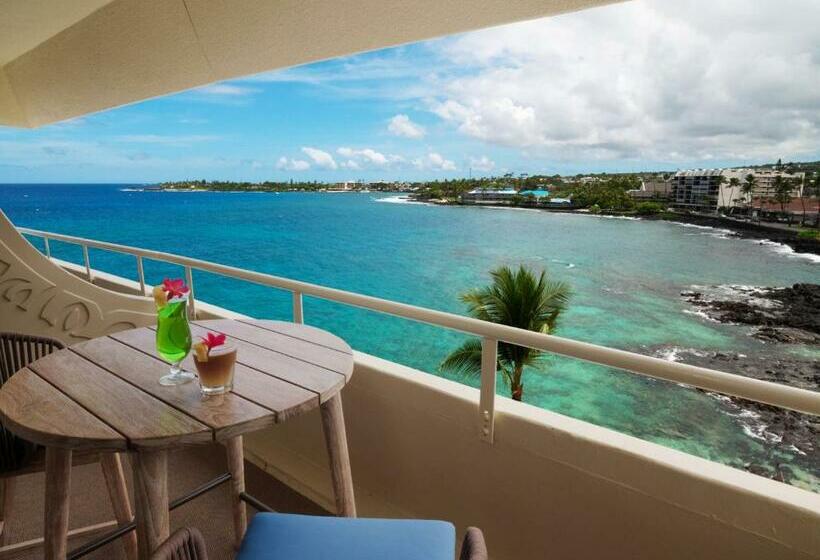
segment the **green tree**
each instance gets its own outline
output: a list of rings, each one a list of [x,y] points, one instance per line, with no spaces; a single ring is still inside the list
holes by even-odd
[[[639,215],[651,215],[660,213],[665,210],[665,206],[659,203],[655,202],[642,202],[636,205],[636,213]]]
[[[725,207],[723,199],[722,201],[724,192],[723,185],[727,183],[727,178],[722,174],[717,177],[718,189],[718,199],[717,203],[718,209]]]
[[[634,200],[627,194],[628,190],[640,188],[640,180],[633,176],[616,176],[600,181],[580,185],[573,189],[573,202],[580,207],[590,207],[596,205],[602,209],[609,210],[628,210],[634,208]]]
[[[730,201],[736,201],[736,194],[739,190],[740,184],[741,184],[739,178],[735,177],[730,178],[728,183],[730,188]]]
[[[567,306],[571,293],[569,285],[563,282],[551,280],[543,270],[537,275],[523,266],[516,270],[503,266],[489,272],[493,282],[488,286],[471,290],[461,295],[461,300],[467,304],[469,314],[478,319],[547,334],[554,332],[559,318]],[[511,392],[513,400],[522,400],[524,385],[522,379],[526,366],[538,368],[542,365],[543,353],[537,350],[501,342],[498,345],[497,371],[500,371]],[[481,342],[477,339],[470,339],[449,355],[440,365],[440,369],[471,376],[481,376]]]
[[[753,201],[753,194],[756,187],[756,178],[752,173],[748,173],[745,178],[741,190],[743,194],[749,209],[751,208]]]
[[[803,187],[801,191],[801,202],[803,213],[801,225],[805,225],[807,217],[806,204],[807,198],[810,202],[812,198],[820,197],[820,172],[812,174],[807,172],[803,179]],[[815,221],[815,225],[820,225],[816,220],[820,220],[820,199],[817,202],[817,207],[818,215]]]
[[[773,182],[774,196],[773,198],[775,202],[779,203],[781,210],[781,214],[785,214],[785,205],[792,201],[792,196],[793,184],[791,180],[777,174]]]

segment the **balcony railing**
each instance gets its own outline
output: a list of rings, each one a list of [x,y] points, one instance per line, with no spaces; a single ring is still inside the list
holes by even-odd
[[[802,389],[705,368],[677,363],[635,353],[488,322],[451,313],[439,311],[346,291],[173,254],[26,228],[17,228],[20,233],[44,239],[45,256],[51,258],[49,239],[82,246],[86,277],[90,282],[93,278],[88,249],[93,248],[135,256],[140,293],[145,293],[143,258],[183,266],[190,291],[190,310],[195,313],[195,293],[192,273],[194,269],[292,292],[292,321],[302,323],[305,319],[302,299],[305,295],[408,319],[477,336],[482,340],[482,368],[478,420],[480,437],[489,443],[493,441],[497,351],[499,342],[528,347],[630,372],[813,415],[820,416],[820,392]]]

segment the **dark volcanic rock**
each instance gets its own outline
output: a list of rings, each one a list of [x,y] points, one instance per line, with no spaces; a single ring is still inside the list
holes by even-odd
[[[728,412],[740,419],[748,433],[770,446],[787,450],[792,448],[804,455],[807,463],[811,465],[820,465],[820,418],[783,409],[769,405],[733,397],[720,397]],[[796,358],[773,358],[765,353],[747,356],[731,352],[683,352],[678,354],[682,363],[743,375],[747,377],[780,383],[815,391],[820,385],[820,363]],[[788,483],[793,477],[788,465],[777,465],[775,471],[760,465],[751,464],[746,467],[749,471]]]
[[[796,284],[791,287],[781,288],[755,288],[738,286],[729,287],[732,291],[705,293],[701,291],[690,291],[682,292],[682,296],[693,305],[699,308],[714,320],[726,323],[738,323],[759,326],[754,336],[763,340],[791,343],[816,344],[820,342],[820,284]]]
[[[773,344],[801,344],[811,346],[820,344],[820,284],[796,284],[785,288],[759,288],[743,286],[724,286],[700,287],[696,290],[682,293],[683,298],[712,319],[721,322],[756,326],[751,335],[763,343],[758,350],[752,350],[753,355],[743,355],[732,352],[677,351],[678,359],[684,363],[737,374],[752,378],[815,391],[820,387],[820,361],[773,353],[768,348]],[[820,418],[734,397],[720,397],[728,413],[738,417],[748,434],[759,439],[773,448],[795,449],[804,456],[808,465],[820,465]],[[778,464],[773,468],[750,463],[746,468],[752,472],[787,482],[793,478],[789,464]]]

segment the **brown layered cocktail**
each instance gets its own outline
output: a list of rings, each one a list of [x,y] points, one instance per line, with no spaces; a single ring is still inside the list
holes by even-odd
[[[225,335],[217,335],[209,333],[200,342],[194,345],[194,360],[199,376],[201,390],[204,395],[214,395],[221,394],[231,391],[233,384],[234,370],[237,352],[235,347],[225,344]]]

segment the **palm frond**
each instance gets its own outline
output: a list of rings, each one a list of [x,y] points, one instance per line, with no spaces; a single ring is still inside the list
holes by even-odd
[[[492,282],[489,286],[473,289],[461,295],[461,299],[467,306],[469,314],[477,319],[543,333],[553,333],[557,327],[559,317],[566,309],[572,293],[570,286],[564,282],[551,280],[544,270],[536,274],[521,265],[516,269],[505,266],[490,271]],[[514,377],[519,378],[525,367],[538,368],[542,365],[544,354],[537,350],[500,342],[498,348],[498,360],[497,367],[509,385]],[[479,340],[471,340],[449,355],[439,367],[443,370],[455,371],[472,376],[479,376],[481,371],[481,344]]]
[[[473,338],[466,341],[458,348],[448,355],[442,362],[439,367],[440,370],[449,372],[467,377],[480,377],[481,373],[482,350],[481,341]]]

